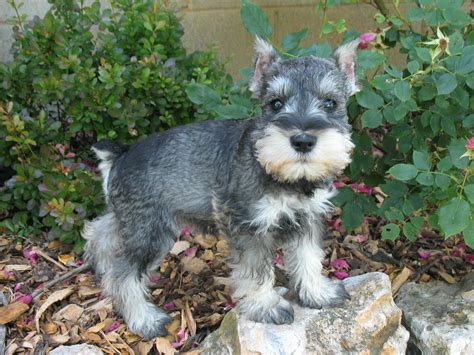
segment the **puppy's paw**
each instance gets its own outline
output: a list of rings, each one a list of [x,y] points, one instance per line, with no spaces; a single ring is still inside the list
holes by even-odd
[[[246,307],[245,315],[251,320],[256,322],[267,323],[271,323],[279,325],[284,324],[289,324],[293,323],[294,319],[294,312],[293,308],[289,302],[282,297],[278,295],[277,302],[270,307],[265,305],[253,304],[252,307]]]
[[[345,300],[350,300],[351,298],[349,294],[346,290],[343,283],[338,281],[332,281],[324,277],[319,285],[313,285],[310,287],[300,287],[298,292],[299,302],[302,306],[310,308],[319,309],[323,307],[336,307],[342,305]]]
[[[144,318],[142,315],[141,319],[133,319],[127,322],[128,327],[131,331],[144,337],[145,340],[149,340],[156,337],[169,335],[166,326],[172,319],[169,315],[160,309],[154,308],[149,311]]]

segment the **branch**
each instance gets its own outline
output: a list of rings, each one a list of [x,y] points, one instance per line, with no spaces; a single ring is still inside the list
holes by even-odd
[[[33,299],[36,299],[44,293],[46,289],[47,289],[62,281],[63,281],[74,275],[90,269],[90,265],[89,264],[85,264],[64,274],[55,279],[52,280],[48,282],[40,289],[35,290],[31,295]]]
[[[383,15],[387,18],[390,16],[388,9],[385,4],[384,1],[385,0],[373,0],[373,1],[378,9],[382,14]]]

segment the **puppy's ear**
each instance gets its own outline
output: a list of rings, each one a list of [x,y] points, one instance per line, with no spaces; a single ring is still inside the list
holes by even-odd
[[[339,68],[346,76],[349,97],[360,90],[355,73],[355,61],[360,40],[357,39],[340,46],[334,51],[333,58],[335,59],[336,63]]]
[[[263,83],[263,79],[265,71],[274,63],[279,61],[280,59],[279,55],[272,45],[260,38],[256,36],[255,45],[255,66],[254,73],[249,85],[250,91],[256,96],[260,96]]]

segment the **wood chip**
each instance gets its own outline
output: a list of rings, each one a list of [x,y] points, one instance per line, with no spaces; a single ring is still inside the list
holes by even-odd
[[[196,274],[200,273],[203,269],[208,267],[208,265],[202,260],[198,258],[194,257],[183,257],[181,260],[184,270],[191,273]]]
[[[100,293],[101,291],[101,289],[96,287],[82,286],[80,286],[77,292],[77,295],[82,299],[88,298],[92,296],[94,296]]]
[[[138,348],[139,355],[146,355],[150,352],[154,345],[154,342],[152,341],[147,341],[149,342],[144,341],[140,341],[137,345],[137,350]]]
[[[59,320],[64,319],[71,322],[76,322],[80,317],[83,314],[84,310],[83,308],[75,304],[69,304],[54,314],[53,317],[54,320]]]
[[[442,278],[447,282],[450,284],[454,284],[456,283],[456,279],[447,273],[438,269],[436,269],[436,271],[439,275]]]
[[[48,297],[44,303],[42,304],[35,317],[35,322],[37,331],[40,332],[39,321],[41,317],[41,316],[52,304],[65,298],[72,294],[74,290],[73,287],[69,287],[64,289],[56,291]]]
[[[67,343],[70,339],[70,336],[66,334],[53,334],[55,335],[51,335],[50,338],[51,341],[56,344],[63,344]]]
[[[404,283],[406,283],[409,278],[413,273],[413,271],[407,267],[404,267],[403,269],[392,282],[392,295],[396,295],[399,290]]]
[[[45,324],[44,324],[42,328],[46,334],[54,334],[58,331],[58,327],[55,323],[49,322]]]
[[[170,252],[170,254],[174,255],[178,255],[190,247],[190,243],[187,241],[177,241],[174,245]]]
[[[229,255],[230,250],[228,244],[229,243],[225,240],[221,240],[217,242],[216,247],[217,251],[223,256],[225,256]]]
[[[15,302],[6,306],[0,307],[0,324],[3,325],[8,323],[17,319],[30,308],[29,307],[28,305],[22,302]]]
[[[193,317],[193,315],[190,309],[189,304],[187,301],[185,304],[185,310],[184,308],[185,314],[186,322],[188,326],[188,329],[191,335],[192,336],[196,335],[196,323]]]
[[[23,264],[14,265],[10,264],[12,265],[6,265],[4,269],[6,271],[12,271],[23,272],[28,271],[32,269],[32,267],[31,265]]]
[[[162,337],[157,337],[155,341],[155,346],[159,353],[161,354],[161,353],[165,355],[173,355],[177,352],[176,351],[172,346],[170,341],[166,338]]]
[[[210,235],[202,235],[202,234],[195,237],[194,240],[197,243],[203,248],[205,249],[209,249],[215,246],[217,243],[218,242],[217,237]]]

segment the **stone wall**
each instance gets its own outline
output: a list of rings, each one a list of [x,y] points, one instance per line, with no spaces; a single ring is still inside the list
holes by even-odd
[[[252,61],[252,50],[253,42],[252,38],[245,29],[240,18],[240,0],[176,0],[185,30],[184,43],[189,50],[204,49],[211,44],[215,44],[219,47],[220,55],[229,60],[228,68],[233,74],[237,73],[239,68],[250,65]],[[318,0],[253,0],[262,6],[269,16],[274,32],[272,39],[275,43],[279,43],[282,37],[287,33],[297,31],[305,27],[309,27],[309,35],[303,44],[318,43],[321,20],[315,9]],[[372,16],[377,10],[372,6],[365,3],[339,6],[329,10],[327,16],[329,20],[336,20],[340,18],[345,18],[348,26],[362,32],[377,28]],[[9,50],[12,40],[11,26],[6,24],[6,20],[15,14],[5,0],[0,0],[0,61],[8,61],[11,57]],[[30,18],[36,15],[43,16],[49,7],[47,0],[25,0],[22,10]],[[333,35],[329,37],[334,46],[339,42],[341,36]],[[104,0],[104,4],[108,2]]]

